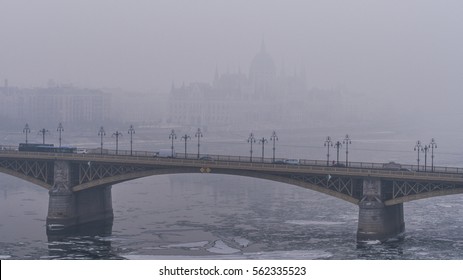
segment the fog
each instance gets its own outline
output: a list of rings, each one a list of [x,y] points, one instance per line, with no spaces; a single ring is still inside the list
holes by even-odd
[[[449,122],[454,125],[461,120],[460,107],[463,88],[463,40],[462,23],[463,1],[348,1],[244,0],[146,1],[82,0],[78,1],[44,0],[40,1],[2,0],[0,6],[2,13],[0,20],[0,79],[8,79],[9,86],[23,88],[46,87],[50,79],[61,85],[71,85],[81,88],[105,89],[113,94],[111,111],[118,111],[128,104],[124,100],[139,93],[146,98],[137,99],[152,102],[159,114],[154,116],[162,121],[168,119],[166,106],[172,86],[178,87],[198,82],[212,84],[216,73],[238,73],[249,74],[251,62],[264,43],[266,52],[272,57],[278,74],[303,73],[307,89],[335,90],[342,89],[342,101],[360,105],[350,111],[366,110],[362,117],[366,121],[372,113],[379,115],[399,115],[410,124],[424,122],[432,123]],[[141,108],[136,104],[125,109],[136,111]],[[336,115],[337,109],[325,108],[329,112]],[[145,103],[145,111],[151,108]]]
[[[87,236],[60,243],[46,238],[44,225],[47,210],[56,206],[56,215],[61,215],[59,198],[52,198],[48,209],[46,192],[2,173],[13,165],[40,177],[50,165],[3,160],[0,169],[0,192],[4,193],[0,207],[0,258],[52,259],[57,258],[104,258],[158,255],[173,259],[199,256],[215,258],[296,258],[461,259],[462,206],[460,197],[434,198],[433,202],[407,203],[407,239],[398,246],[383,246],[374,242],[356,247],[357,207],[328,196],[276,182],[235,176],[216,175],[214,159],[239,159],[243,161],[284,163],[288,166],[316,159],[320,165],[353,166],[367,162],[386,169],[406,171],[413,164],[423,167],[463,167],[463,153],[460,146],[463,140],[463,0],[66,0],[0,0],[0,154],[7,155],[21,143],[42,143],[74,147],[89,164],[72,171],[69,164],[56,171],[55,178],[71,176],[69,182],[77,181],[77,170],[84,181],[110,169],[92,159],[94,153],[156,156],[201,159],[201,174],[166,175],[141,179],[113,185],[114,229],[110,238],[98,236],[94,245]],[[397,195],[417,193],[414,198],[425,198],[420,188],[449,188],[420,182],[398,184]],[[342,193],[357,192],[355,187],[348,191],[350,182],[337,178],[341,171],[333,168],[333,175],[327,175],[327,194],[340,187]],[[83,201],[96,191],[75,198],[65,195],[62,201]],[[49,194],[58,197],[61,186],[57,183]],[[296,174],[287,180],[312,180]],[[391,217],[404,209],[392,207]],[[194,172],[192,167],[178,171]],[[149,170],[144,166],[132,170]],[[392,194],[387,190],[382,199]]]

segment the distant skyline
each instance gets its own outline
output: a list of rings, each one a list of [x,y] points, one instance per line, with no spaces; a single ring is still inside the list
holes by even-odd
[[[172,83],[212,81],[215,69],[248,72],[251,59],[258,51],[263,40],[278,69],[284,68],[288,72],[306,65],[308,87],[332,88],[341,85],[353,91],[390,98],[400,98],[409,102],[418,100],[428,108],[435,106],[451,106],[462,101],[463,83],[463,29],[463,1],[363,1],[233,0],[199,0],[191,1],[173,0],[151,1],[105,0],[93,1],[87,0],[73,1],[51,0],[34,1],[18,0],[2,0],[0,6],[3,12],[0,18],[0,80],[8,79],[10,85],[24,87],[45,86],[51,78],[59,84],[73,84],[80,87],[111,88],[167,93]],[[429,100],[438,95],[438,100]]]

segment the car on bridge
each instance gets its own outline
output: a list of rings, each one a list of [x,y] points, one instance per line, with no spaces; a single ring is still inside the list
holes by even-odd
[[[87,154],[88,153],[87,149],[83,148],[77,148],[76,153],[79,154]]]
[[[382,166],[383,169],[396,170],[400,170],[402,168],[401,164],[396,163],[393,161],[389,161],[391,162],[386,163],[385,162]]]
[[[214,159],[212,157],[208,156],[202,156],[198,159],[200,160],[207,161],[214,161]]]
[[[279,159],[274,161],[274,164],[280,164],[295,165],[299,165],[300,163],[301,162],[297,159]]]
[[[382,166],[383,169],[385,169],[397,171],[412,171],[411,169],[403,167],[402,165],[393,161],[389,161],[391,162],[385,163]]]
[[[176,154],[175,150],[169,149],[160,149],[159,151],[155,153],[154,157],[167,158],[176,158]]]

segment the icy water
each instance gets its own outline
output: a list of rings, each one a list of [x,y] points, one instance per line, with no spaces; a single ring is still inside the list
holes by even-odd
[[[290,185],[244,177],[206,174],[166,175],[145,178],[114,185],[112,189],[114,216],[114,223],[109,233],[86,234],[50,238],[46,236],[45,222],[48,205],[48,194],[46,190],[10,176],[0,173],[0,259],[342,259],[463,259],[463,195],[457,195],[440,197],[404,203],[406,231],[404,240],[381,244],[373,242],[359,245],[356,241],[358,207],[335,198]],[[363,152],[367,161],[377,144],[374,137],[366,137],[356,143],[358,148],[361,143],[365,149],[353,149],[352,158]],[[453,166],[462,166],[459,155],[447,154],[448,162]],[[298,145],[289,144],[285,147],[296,155]],[[402,161],[403,147],[391,159]],[[324,150],[314,148],[315,157],[323,158]],[[403,142],[393,139],[391,146]],[[413,143],[410,139],[406,139],[406,144]],[[385,154],[392,154],[386,149]],[[372,146],[368,147],[369,140]]]
[[[0,250],[0,259],[181,259],[185,258],[218,259],[463,259],[463,209],[461,195],[435,198],[405,204],[406,235],[404,240],[390,243],[357,245],[356,238],[358,208],[354,205],[314,192],[292,186],[239,177],[212,175],[177,175],[146,178],[118,185],[113,187],[114,224],[110,235],[85,236],[73,236],[48,240],[45,231],[45,221],[48,195],[46,191],[22,182],[0,186],[3,195],[1,199]]]

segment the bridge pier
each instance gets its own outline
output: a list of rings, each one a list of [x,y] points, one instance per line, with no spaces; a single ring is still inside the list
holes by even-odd
[[[78,218],[77,222],[79,225],[91,223],[97,223],[101,222],[108,223],[112,224],[113,218],[112,198],[111,191],[112,187],[113,186],[109,185],[102,186],[81,191],[74,193],[76,198],[76,213]]]
[[[363,182],[363,197],[359,204],[359,213],[357,237],[357,241],[363,241],[374,240],[385,241],[392,238],[400,238],[403,234],[405,230],[403,203],[390,206],[386,206],[382,199],[383,187],[380,179],[374,178],[366,178]]]
[[[68,161],[55,161],[54,166],[54,184],[52,188],[49,192],[49,206],[46,224],[48,233],[61,233],[64,231],[74,231],[83,225],[93,223],[102,223],[112,227],[113,215],[111,191],[111,185],[106,185],[90,189],[77,192],[72,192],[73,178],[72,166]]]

